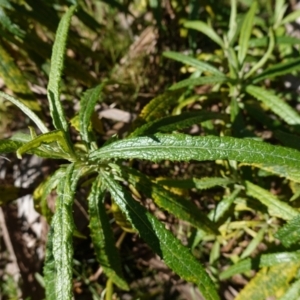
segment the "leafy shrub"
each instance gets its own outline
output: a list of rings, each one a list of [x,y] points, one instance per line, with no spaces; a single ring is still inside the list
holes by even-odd
[[[46,293],[48,299],[72,299],[73,236],[75,232],[72,208],[76,192],[85,180],[85,186],[91,185],[88,199],[90,232],[97,258],[109,280],[122,289],[128,290],[129,286],[122,273],[120,257],[116,248],[105,205],[108,193],[117,213],[121,211],[118,218],[121,223],[124,216],[131,226],[144,240],[180,277],[197,285],[205,299],[219,299],[216,285],[213,281],[227,278],[235,274],[261,268],[236,299],[262,299],[275,294],[284,299],[298,299],[298,286],[299,252],[297,248],[299,237],[295,232],[299,222],[298,204],[292,205],[269,192],[266,184],[262,178],[275,175],[286,178],[282,183],[293,182],[293,187],[298,194],[300,152],[293,143],[295,149],[258,141],[251,127],[245,125],[251,112],[263,114],[267,118],[259,119],[273,130],[280,128],[276,135],[289,146],[297,137],[299,117],[296,111],[278,96],[266,89],[263,79],[269,79],[298,70],[297,60],[292,59],[280,64],[273,64],[272,54],[279,39],[276,35],[277,29],[297,16],[292,14],[283,19],[284,1],[277,1],[273,24],[268,28],[269,38],[251,42],[263,45],[267,42],[267,52],[258,62],[249,55],[251,43],[250,39],[258,3],[253,2],[248,12],[240,18],[241,27],[236,24],[236,1],[232,0],[231,16],[229,30],[224,40],[207,24],[199,21],[185,23],[186,28],[194,28],[209,36],[223,50],[220,56],[210,56],[213,63],[207,63],[179,53],[167,52],[165,56],[175,59],[197,69],[191,78],[175,84],[165,93],[155,98],[145,106],[127,137],[123,139],[113,137],[99,148],[91,119],[96,104],[101,97],[106,81],[89,89],[81,96],[77,129],[81,142],[74,143],[60,98],[60,86],[69,24],[76,6],[71,7],[59,23],[53,48],[47,93],[54,131],[50,131],[43,122],[28,105],[2,92],[1,96],[19,107],[35,124],[41,133],[37,134],[32,127],[29,136],[14,136],[9,139],[0,141],[0,153],[16,152],[20,159],[25,152],[47,158],[68,160],[57,171],[38,187],[35,193],[43,214],[51,223],[48,239],[44,272]],[[151,213],[143,206],[141,194],[154,200],[156,205],[197,229],[192,245],[198,244],[202,240],[209,239],[214,241],[209,259],[212,267],[220,257],[220,247],[232,238],[237,239],[245,231],[253,238],[240,256],[231,257],[235,264],[220,275],[210,267],[210,277],[205,269],[182,243]],[[171,178],[152,178],[137,170],[125,160],[144,160],[153,162],[170,161],[217,161],[215,173],[220,173],[218,177],[196,178],[192,177],[182,180]],[[224,196],[209,214],[202,212],[193,202],[186,199],[183,191],[191,189],[207,189],[216,186],[226,187]],[[188,105],[193,105],[198,97],[191,88],[204,84],[214,84],[213,90],[201,100],[223,99],[223,113],[205,110],[180,112]],[[275,221],[276,217],[289,222],[275,234],[282,243],[282,250],[260,255],[253,259],[248,258],[267,234],[272,235],[280,226]],[[201,123],[209,135],[204,136],[182,133],[193,125]],[[54,216],[47,206],[46,197],[54,188],[57,193],[56,206]],[[258,220],[238,221],[244,211],[258,212]],[[279,125],[274,124],[261,103],[267,106],[276,117]],[[221,136],[217,135],[212,120],[220,120]],[[261,74],[256,72],[268,64],[269,66]],[[260,101],[259,105],[252,101],[252,97]],[[175,114],[168,114],[173,107]],[[253,231],[256,226],[260,228],[258,232]],[[181,189],[176,195],[174,188]],[[230,119],[226,113],[230,110]]]

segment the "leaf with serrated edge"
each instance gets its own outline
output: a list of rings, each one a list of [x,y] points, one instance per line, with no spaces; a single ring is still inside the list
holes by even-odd
[[[0,96],[9,101],[18,107],[24,113],[35,123],[42,133],[46,133],[49,132],[48,128],[47,128],[39,117],[30,109],[20,101],[11,96],[0,91]]]
[[[100,263],[106,275],[117,285],[121,288],[125,290],[129,290],[128,284],[126,282],[123,277],[121,266],[121,262],[120,257],[113,238],[113,234],[105,208],[104,203],[103,203],[106,191],[101,179],[101,175],[99,175],[93,183],[91,191],[88,198],[90,222],[89,225],[91,233],[91,236],[95,251],[98,262]]]
[[[263,89],[263,88],[251,85],[248,85],[245,89],[247,93],[251,95],[265,104],[276,114],[284,120],[287,124],[291,125],[295,125],[300,124],[300,117],[298,113],[291,107],[281,99],[270,91],[268,90]]]
[[[86,91],[80,101],[79,122],[80,134],[83,140],[88,143],[91,142],[90,135],[88,128],[89,128],[92,114],[95,106],[100,97],[102,91],[106,83],[106,81],[97,86]]]
[[[180,53],[169,51],[163,53],[163,56],[169,58],[196,68],[197,70],[205,72],[208,72],[212,74],[221,76],[224,74],[211,65],[205,62],[203,62],[190,56],[185,55]]]
[[[65,175],[58,184],[57,191],[58,196],[56,202],[56,207],[51,226],[53,229],[53,254],[55,265],[55,283],[55,290],[56,300],[72,300],[72,276],[73,254],[72,238],[74,229],[74,224],[72,212],[72,207],[77,184],[82,171],[82,169],[74,169],[74,164],[71,164],[67,167]]]
[[[251,82],[256,83],[264,79],[270,79],[275,77],[284,75],[292,73],[294,71],[299,71],[300,69],[300,58],[295,58],[297,59],[293,59],[280,63],[279,63],[269,68],[268,68],[253,78]]]
[[[268,191],[248,181],[245,182],[246,191],[247,195],[252,197],[258,200],[263,204],[268,207],[269,213],[273,216],[275,216],[281,218],[285,220],[290,220],[300,214],[293,208],[286,203],[281,201],[275,196]]]
[[[300,238],[299,228],[300,224],[300,214],[297,215],[297,216],[292,219],[286,224],[282,227],[276,232],[275,237],[278,238],[285,247],[289,247],[294,244],[298,242],[299,242]]]
[[[207,160],[228,159],[251,164],[269,164],[281,167],[280,172],[274,170],[275,173],[281,176],[282,168],[289,174],[289,168],[295,168],[300,162],[300,152],[294,149],[276,146],[250,139],[241,139],[229,137],[217,137],[213,136],[203,137],[194,137],[182,134],[171,135],[165,134],[154,134],[156,135],[142,137],[130,138],[114,142],[100,149],[91,152],[89,159],[92,161],[104,161],[113,158],[133,159],[134,158],[155,161],[167,160],[176,161],[185,161],[194,160],[203,161]],[[291,174],[292,179],[295,176]]]
[[[21,146],[17,151],[17,157],[20,158],[22,154],[31,150],[39,147],[43,144],[48,144],[58,142],[58,143],[62,151],[61,155],[59,151],[54,154],[58,155],[62,158],[66,158],[72,160],[76,160],[75,155],[72,148],[69,144],[64,132],[61,130],[58,130],[40,135],[27,143]]]
[[[165,189],[160,185],[151,181],[148,177],[134,169],[130,168],[124,168],[123,176],[126,178],[128,175],[128,180],[131,184],[135,186],[137,190],[142,191],[147,197],[152,198],[157,205],[161,208],[164,209],[178,218],[187,222],[199,229],[201,229],[207,233],[217,234],[217,229],[214,223],[207,218],[207,215],[200,211],[198,207],[194,203],[175,194]]]
[[[18,141],[14,141],[9,139],[3,139],[5,140],[0,140],[0,154],[10,153],[15,152],[18,148],[22,146],[23,143]]]
[[[49,77],[49,81],[47,89],[47,94],[50,108],[50,112],[52,117],[53,123],[56,129],[60,129],[66,131],[68,130],[68,123],[65,117],[65,114],[61,104],[60,97],[60,84],[62,71],[63,67],[66,44],[68,31],[72,16],[75,10],[76,6],[71,6],[62,18],[57,29],[56,36],[52,51],[51,62],[51,67]]]
[[[186,247],[183,246],[169,231],[165,229],[164,225],[160,222],[149,212],[130,196],[131,195],[116,182],[104,172],[102,172],[103,179],[106,186],[110,192],[112,197],[119,206],[133,226],[137,229],[140,235],[159,256],[163,259],[167,266],[168,266],[184,279],[190,282],[196,283],[206,300],[215,300],[219,299],[217,292],[210,278],[201,264],[199,264]]]
[[[256,269],[264,267],[270,267],[278,264],[285,263],[290,263],[288,262],[294,263],[299,262],[300,258],[300,251],[296,251],[294,252],[283,252],[271,254],[264,254],[260,256],[253,259],[248,258],[241,261],[230,267],[224,271],[220,275],[220,279],[226,279],[236,274],[244,273],[253,269]]]

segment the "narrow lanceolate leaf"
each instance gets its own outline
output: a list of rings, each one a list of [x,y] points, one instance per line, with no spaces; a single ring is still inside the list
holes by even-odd
[[[214,187],[221,186],[225,186],[224,187],[235,182],[231,179],[230,178],[214,177],[205,177],[203,178],[179,179],[178,180],[174,179],[159,179],[157,180],[161,185],[166,186],[173,187],[177,187],[181,189],[190,189],[195,188],[201,190],[209,189]]]
[[[299,214],[288,222],[288,223],[278,230],[278,231],[274,237],[278,238],[285,247],[289,247],[294,244],[299,242],[300,240],[300,233],[299,229],[300,225],[300,214]]]
[[[20,159],[22,154],[31,150],[39,147],[43,144],[47,144],[56,143],[61,147],[57,149],[57,151],[52,150],[53,154],[54,152],[54,157],[66,158],[70,160],[76,160],[75,155],[72,148],[69,144],[64,132],[61,130],[56,130],[51,132],[40,135],[27,143],[23,145],[17,150],[17,155]],[[42,149],[46,152],[48,150]]]
[[[226,83],[231,81],[231,79],[223,75],[221,76],[209,76],[197,78],[192,78],[183,80],[173,85],[168,89],[171,90],[175,90],[180,89],[186,87],[191,87],[201,85],[217,84]]]
[[[89,129],[91,120],[91,117],[94,110],[94,108],[96,104],[100,99],[101,93],[106,83],[105,81],[97,86],[86,91],[80,101],[79,122],[79,127],[81,136],[84,141],[88,143],[91,142]]]
[[[268,191],[248,181],[245,182],[246,191],[247,195],[248,195],[258,200],[268,208],[269,212],[272,216],[275,216],[281,218],[285,220],[290,220],[295,217],[300,215],[299,214],[294,208],[293,208],[286,203],[281,201],[275,196]]]
[[[300,256],[300,250],[295,252],[285,252],[270,254],[265,254],[253,259],[248,258],[241,261],[230,267],[226,270],[220,274],[220,279],[226,279],[236,274],[240,274],[251,270],[260,268],[265,267],[269,267],[280,264],[285,263],[294,263],[299,262]]]
[[[278,296],[282,295],[283,292],[288,289],[289,283],[295,276],[299,268],[300,264],[298,263],[288,263],[286,264],[282,264],[277,266],[273,266],[268,269],[266,268],[259,271],[256,275],[246,286],[238,295],[235,299],[236,300],[252,299],[259,300],[264,300],[275,295]]]
[[[269,79],[274,78],[278,76],[280,76],[291,73],[294,71],[299,71],[300,69],[300,58],[295,58],[297,59],[292,59],[285,62],[279,63],[269,68],[262,72],[258,75],[253,78],[252,82],[255,83],[267,78]]]
[[[200,21],[188,21],[184,23],[184,27],[189,29],[193,29],[201,32],[204,34],[216,43],[222,48],[224,48],[224,42],[214,30],[213,28],[208,25],[207,24],[207,23]]]
[[[60,84],[62,71],[64,63],[64,58],[68,31],[72,16],[76,7],[72,5],[66,13],[62,18],[57,29],[55,41],[53,47],[51,59],[51,66],[48,85],[47,90],[48,99],[50,107],[50,111],[53,121],[53,123],[56,129],[60,129],[66,131],[68,130],[68,125],[63,108],[62,107],[60,99]]]
[[[143,192],[147,197],[152,198],[157,205],[161,208],[167,211],[175,216],[179,219],[183,220],[189,223],[197,228],[202,230],[208,233],[217,234],[217,229],[214,223],[210,220],[208,218],[206,214],[200,211],[198,207],[190,200],[186,199],[175,194],[165,189],[160,185],[151,181],[148,177],[137,171],[133,169],[126,168],[124,172],[128,175],[128,179],[131,184],[135,186],[137,190]]]
[[[24,113],[35,123],[42,133],[46,133],[49,131],[45,125],[39,117],[29,108],[20,101],[11,96],[0,91],[0,96],[9,101],[18,107]]]
[[[135,200],[131,196],[127,191],[122,188],[119,184],[106,174],[102,172],[103,179],[114,200],[125,214],[128,219],[139,233],[142,238],[147,242],[154,252],[158,254],[171,269],[184,279],[190,282],[197,284],[205,299],[208,300],[215,300],[219,299],[217,292],[210,278],[201,264],[199,264],[186,247],[183,246],[169,231],[165,229],[164,225],[160,222],[149,212]]]
[[[175,134],[171,135],[165,134],[154,134],[156,135],[142,137],[130,138],[114,142],[110,144],[92,152],[90,155],[90,161],[104,161],[113,158],[133,159],[134,158],[155,161],[167,160],[178,161],[185,161],[194,160],[203,161],[207,160],[228,159],[251,164],[268,164],[281,167],[278,169],[273,169],[274,173],[280,175],[283,170],[288,174],[290,169],[296,170],[300,162],[300,152],[296,150],[279,146],[276,146],[250,139],[240,139],[229,137],[218,137],[214,136],[202,137],[194,137],[182,134]],[[294,177],[293,173],[290,177]]]
[[[45,258],[44,268],[43,273],[44,271],[45,292],[47,300],[56,300],[55,285],[56,285],[55,281],[57,272],[55,266],[55,262],[53,254],[53,229],[51,226],[50,228],[47,239]]]
[[[246,56],[248,49],[249,45],[249,41],[253,27],[253,23],[255,15],[257,8],[257,1],[253,1],[251,6],[249,10],[244,19],[240,33],[239,42],[238,58],[240,65],[242,65]]]
[[[287,123],[291,125],[293,125],[300,124],[300,117],[298,113],[291,107],[281,99],[273,93],[264,89],[263,88],[251,85],[248,85],[245,90],[248,93],[268,106],[270,110],[271,110],[280,117]]]
[[[73,254],[72,238],[74,229],[73,212],[72,207],[77,184],[81,170],[74,168],[74,164],[70,164],[66,170],[65,177],[58,183],[57,192],[58,196],[56,202],[56,206],[55,213],[52,220],[53,236],[53,254],[55,266],[55,271],[53,275],[55,278],[55,292],[56,300],[72,300],[72,276]]]
[[[167,113],[166,113],[172,106],[178,102],[181,93],[177,92],[179,91],[173,92],[169,91],[162,94],[160,95],[151,100],[143,109],[140,114],[136,122],[137,126],[142,125],[146,122],[154,121],[167,115]]]
[[[169,51],[163,53],[163,56],[177,61],[190,66],[194,67],[198,70],[204,72],[208,72],[214,75],[219,75],[219,76],[223,75],[223,73],[213,66],[207,63],[183,54],[175,52]]]
[[[131,132],[130,137],[140,136],[143,135],[147,135],[159,132],[171,132],[177,130],[181,130],[190,127],[195,124],[199,124],[202,122],[209,120],[215,120],[217,119],[228,120],[228,116],[224,114],[217,113],[205,111],[201,111],[197,112],[184,112],[179,115],[165,117],[155,121],[147,123],[144,125],[138,128],[132,133]]]
[[[236,189],[233,193],[228,196],[223,198],[217,205],[216,209],[212,210],[209,214],[208,216],[210,219],[211,220],[215,222],[218,222],[223,215],[227,212],[236,198],[240,191],[240,189]]]
[[[112,231],[103,201],[106,193],[105,188],[101,181],[101,176],[99,175],[94,182],[88,199],[89,209],[90,223],[89,225],[91,233],[91,236],[95,251],[97,259],[106,275],[113,281],[116,285],[125,290],[129,289],[128,285],[123,277],[121,266],[121,262],[119,254],[117,249],[115,246],[115,242],[113,236],[113,231]]]

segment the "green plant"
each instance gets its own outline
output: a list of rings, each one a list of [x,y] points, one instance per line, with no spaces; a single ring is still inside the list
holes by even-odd
[[[295,182],[300,182],[299,171],[300,152],[294,149],[273,145],[252,139],[242,139],[226,136],[194,136],[177,132],[196,124],[218,119],[225,124],[229,124],[228,115],[219,113],[202,111],[198,112],[187,112],[173,116],[168,115],[168,110],[178,104],[178,99],[182,91],[171,91],[158,96],[145,106],[129,135],[123,139],[113,137],[99,148],[91,123],[91,118],[95,105],[99,100],[106,83],[105,81],[84,93],[80,101],[79,122],[79,130],[80,142],[74,143],[60,99],[60,86],[68,28],[75,6],[66,13],[59,24],[53,49],[49,82],[47,90],[50,112],[55,130],[50,131],[36,114],[24,104],[13,97],[1,92],[2,97],[18,106],[35,124],[42,134],[37,135],[34,129],[30,127],[31,135],[14,136],[9,139],[0,141],[0,153],[16,152],[20,159],[24,153],[34,154],[42,157],[67,160],[69,164],[64,164],[36,190],[36,197],[40,204],[41,210],[51,223],[48,239],[44,272],[47,299],[72,299],[73,255],[72,236],[77,233],[74,227],[72,208],[76,191],[80,185],[91,186],[88,198],[90,232],[97,258],[108,278],[107,295],[111,295],[111,281],[120,288],[128,290],[128,284],[122,275],[121,264],[104,204],[107,194],[110,194],[111,201],[117,205],[131,225],[151,248],[182,278],[196,284],[206,299],[219,299],[217,288],[203,266],[180,241],[173,236],[158,219],[143,206],[141,194],[153,199],[156,205],[197,228],[197,235],[191,244],[195,244],[204,238],[212,238],[214,242],[210,257],[211,265],[219,258],[220,244],[226,241],[226,230],[237,228],[245,228],[255,237],[245,250],[241,258],[247,258],[262,239],[266,231],[271,234],[274,230],[272,226],[267,228],[266,224],[272,224],[272,218],[278,217],[290,222],[278,232],[278,237],[287,247],[299,241],[299,237],[292,234],[293,230],[298,223],[299,215],[298,209],[280,200],[265,189],[252,182],[257,172],[247,175],[251,169],[243,166],[248,165],[259,168]],[[253,265],[260,267],[272,267],[267,272],[263,269],[254,279],[240,296],[251,295],[255,299],[261,299],[255,294],[267,280],[273,284],[268,293],[273,292],[273,287],[277,286],[290,293],[297,289],[298,280],[288,289],[287,285],[296,275],[299,265],[299,251],[284,251],[277,253],[261,255],[257,261],[247,259],[236,264],[221,275],[223,279],[236,273],[249,271]],[[131,160],[141,160],[159,162],[166,160],[171,161],[221,161],[228,177],[195,178],[191,177],[184,180],[161,178],[155,180],[132,167]],[[182,193],[176,194],[172,188],[187,190],[192,188],[207,189],[216,186],[226,186],[226,195],[208,215],[202,212],[192,201],[186,200]],[[266,222],[246,221],[242,224],[225,220],[234,203],[247,206],[244,201],[246,196],[258,199],[269,211]],[[182,61],[216,75],[198,78],[209,83],[228,82],[230,91],[241,92],[239,85],[243,80],[228,79],[217,68],[196,60],[176,54]],[[57,193],[56,206],[54,216],[46,205],[46,197],[54,188]],[[256,234],[249,228],[257,225],[261,226],[261,230]],[[274,276],[283,266],[286,272],[281,272],[282,277]],[[265,213],[257,204],[246,208],[254,208]],[[230,105],[239,112],[239,106]],[[252,9],[246,20],[253,16]],[[231,95],[231,100],[236,101],[235,95]],[[236,114],[232,113],[231,118],[235,120]],[[238,198],[241,193],[245,198]],[[211,272],[215,280],[215,272]],[[178,108],[184,107],[179,103]]]

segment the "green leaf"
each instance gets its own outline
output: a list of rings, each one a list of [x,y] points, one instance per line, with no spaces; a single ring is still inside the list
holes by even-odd
[[[237,30],[237,0],[231,0],[231,9],[229,25],[229,29],[227,35],[228,41],[231,46],[236,34]]]
[[[182,245],[169,231],[165,229],[164,225],[160,222],[150,213],[135,200],[131,196],[131,195],[109,176],[106,173],[102,172],[103,179],[107,188],[110,192],[112,197],[126,215],[127,218],[138,231],[141,237],[147,242],[154,252],[158,254],[171,269],[184,279],[190,282],[196,283],[206,300],[215,300],[219,299],[217,292],[210,278],[201,264],[199,264],[187,248]]]
[[[82,138],[85,142],[90,143],[91,141],[89,129],[91,117],[94,110],[96,104],[100,97],[102,91],[106,83],[106,81],[103,82],[97,86],[86,91],[80,101],[79,121],[80,127],[80,133]]]
[[[296,45],[300,44],[300,39],[295,37],[287,36],[278,36],[280,37],[275,37],[275,41],[276,45]],[[268,37],[262,37],[260,38],[255,38],[250,40],[249,42],[249,46],[252,47],[266,47],[268,44]]]
[[[210,160],[225,159],[234,160],[250,164],[269,164],[272,166],[280,166],[279,170],[274,168],[273,172],[281,176],[283,170],[286,176],[299,180],[299,170],[298,175],[292,171],[298,172],[297,166],[300,162],[300,152],[296,150],[279,146],[276,146],[250,139],[240,139],[229,137],[217,137],[213,136],[203,137],[194,137],[182,134],[154,134],[156,135],[142,137],[130,138],[114,142],[110,144],[92,152],[89,157],[91,161],[105,161],[114,158],[132,159],[135,158],[156,161],[166,160],[177,161],[183,161],[196,160],[201,161]]]
[[[271,55],[274,49],[275,43],[275,39],[273,30],[270,27],[269,32],[269,43],[268,48],[266,52],[260,60],[256,63],[254,65],[249,72],[245,75],[244,79],[246,79],[248,78],[257,71],[262,68],[265,63],[267,62]]]
[[[52,275],[55,276],[55,290],[56,300],[72,300],[72,281],[73,249],[72,240],[74,228],[73,213],[73,207],[74,196],[79,178],[83,169],[75,169],[73,164],[71,164],[67,167],[65,175],[59,183],[57,189],[58,196],[56,202],[56,206],[55,213],[52,220],[53,236],[53,254],[55,265],[55,273]]]
[[[271,91],[263,89],[263,88],[251,85],[248,85],[245,89],[247,93],[266,104],[269,108],[271,110],[285,121],[287,124],[292,125],[300,124],[300,117],[298,113],[291,107],[277,96],[272,93]]]
[[[213,220],[214,222],[218,222],[221,218],[229,209],[234,201],[237,197],[240,191],[240,188],[239,188],[229,195],[230,196],[225,197],[218,203],[216,208],[210,212],[208,216],[210,220]]]
[[[277,64],[265,70],[253,78],[252,82],[255,83],[265,79],[269,79],[287,74],[289,74],[295,71],[299,71],[300,69],[300,58],[295,58],[297,59],[291,59],[287,61],[280,63]]]
[[[238,295],[235,299],[236,300],[252,299],[259,300],[263,300],[267,299],[272,296],[279,294],[280,295],[283,291],[287,290],[290,281],[295,277],[296,273],[299,268],[299,263],[289,263],[273,266],[268,269],[263,269],[259,271],[256,275],[244,288]]]
[[[59,151],[56,151],[52,150],[54,153],[53,157],[55,158],[58,156],[61,158],[66,158],[75,162],[76,158],[72,148],[69,144],[64,132],[61,130],[56,130],[54,131],[42,134],[27,143],[23,145],[17,150],[17,155],[20,159],[22,154],[31,150],[39,147],[43,144],[47,144],[56,143],[60,146],[60,149],[55,149]]]
[[[64,58],[68,31],[72,16],[77,6],[71,6],[62,18],[59,24],[56,34],[55,42],[53,46],[52,54],[51,59],[51,66],[48,85],[47,90],[47,94],[50,107],[50,111],[55,128],[67,132],[68,128],[68,124],[65,115],[64,111],[61,104],[60,97],[60,84],[62,71],[64,63]]]
[[[217,119],[224,120],[228,120],[228,116],[224,114],[217,113],[205,111],[199,111],[197,112],[184,112],[179,115],[165,117],[155,121],[149,122],[142,126],[138,128],[130,134],[130,137],[134,137],[138,136],[151,134],[159,132],[170,132],[183,129],[190,127],[195,124],[199,124],[202,122],[209,120],[213,120]]]
[[[272,267],[272,266],[284,263],[295,263],[299,262],[300,258],[300,251],[293,252],[284,252],[269,254],[264,254],[254,259],[250,259],[250,258],[240,261],[232,266],[220,274],[220,280],[226,279],[236,274],[244,273],[253,269],[256,269],[264,267]]]
[[[207,233],[211,234],[217,234],[217,229],[214,223],[208,219],[207,215],[200,210],[194,203],[169,191],[165,189],[160,185],[156,183],[151,181],[148,177],[137,171],[133,169],[129,168],[124,169],[123,177],[128,177],[129,182],[138,190],[144,193],[147,197],[152,198],[157,205],[161,208],[167,211],[172,214],[179,219],[183,220],[189,223],[196,228],[201,229]]]
[[[284,295],[277,300],[298,300],[300,297],[300,279],[299,279],[296,281],[291,285],[290,286]]]
[[[49,224],[51,223],[51,219],[53,214],[49,208],[48,205],[47,200],[47,196],[57,187],[58,183],[62,180],[65,175],[65,167],[60,167],[58,170],[39,185],[35,190],[33,194],[34,203],[35,205],[35,209],[39,211],[46,219]]]
[[[42,133],[46,133],[49,132],[49,131],[45,125],[39,117],[30,109],[20,101],[11,96],[0,91],[0,96],[9,101],[18,107],[24,113],[35,123]]]
[[[88,198],[89,208],[90,224],[89,222],[90,232],[95,251],[97,259],[106,275],[118,286],[122,289],[129,290],[128,284],[126,282],[123,277],[121,266],[121,262],[119,254],[114,242],[113,234],[106,211],[104,203],[105,193],[105,188],[103,184],[101,178],[100,174],[93,183],[91,191]]]
[[[277,237],[285,247],[289,247],[296,243],[300,242],[300,234],[299,230],[300,222],[300,216],[298,213],[298,215],[289,221],[289,222],[279,229],[275,235],[276,239]]]
[[[221,186],[222,187],[234,183],[234,181],[228,178],[216,177],[203,177],[205,178],[178,179],[179,180],[173,179],[158,179],[159,184],[164,185],[162,186],[176,187],[182,189],[190,189],[195,188],[201,190],[209,189],[217,186]]]
[[[253,1],[249,10],[246,15],[241,28],[239,40],[238,59],[240,65],[243,65],[245,58],[246,57],[249,45],[249,41],[253,27],[253,23],[255,15],[257,8],[257,1]]]
[[[226,83],[231,82],[231,79],[223,75],[224,76],[211,76],[196,78],[191,78],[180,81],[179,82],[172,85],[169,89],[170,90],[177,90],[186,87],[191,87],[199,85],[203,85],[216,84]]]
[[[21,146],[22,146],[23,143],[16,141],[15,141],[8,139],[3,139],[5,140],[0,140],[0,154],[2,154],[14,152]]]
[[[184,23],[184,27],[189,29],[193,29],[201,32],[207,36],[216,43],[222,48],[224,48],[224,42],[214,30],[214,29],[205,23],[201,21],[188,21]]]
[[[168,91],[151,100],[142,110],[138,118],[135,123],[135,127],[138,127],[142,125],[146,122],[156,121],[158,119],[163,117],[168,114],[167,113],[171,106],[177,103],[181,94],[181,92],[175,91],[176,92]]]
[[[222,76],[224,74],[223,73],[213,66],[207,63],[183,54],[175,52],[169,51],[165,52],[163,52],[163,56],[177,61],[190,66],[194,67],[198,70],[204,72],[208,72],[214,75],[218,76]]]
[[[258,200],[268,208],[269,212],[272,216],[275,216],[281,218],[285,220],[290,220],[295,217],[299,215],[299,213],[293,208],[286,203],[281,201],[275,196],[268,191],[248,181],[245,182],[246,191],[247,195],[252,197]]]
[[[44,269],[43,271],[44,273],[45,290],[46,298],[48,300],[57,300],[55,291],[57,270],[56,270],[54,257],[53,252],[53,234],[54,232],[52,227],[50,227],[49,231],[46,245]]]
[[[0,22],[3,27],[13,35],[17,36],[20,38],[24,37],[25,33],[26,35],[25,31],[20,28],[17,24],[13,23],[2,7],[0,7]]]
[[[290,23],[294,21],[300,17],[300,10],[298,10],[300,9],[296,10],[288,15],[281,21],[281,25],[283,25],[287,23]]]
[[[241,255],[240,258],[243,259],[251,255],[254,250],[258,247],[259,243],[261,243],[264,237],[265,231],[266,233],[266,228],[264,227],[259,230],[259,232],[257,232],[255,236],[248,245]]]

